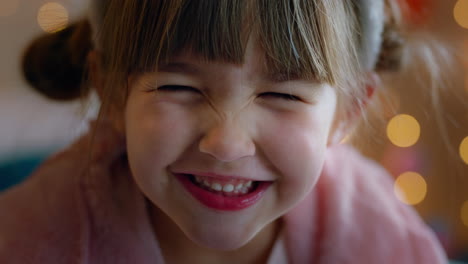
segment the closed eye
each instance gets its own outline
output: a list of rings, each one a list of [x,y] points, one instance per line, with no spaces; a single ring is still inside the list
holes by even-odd
[[[201,92],[197,89],[189,86],[177,85],[164,85],[157,88],[158,91],[169,92],[192,92],[199,93]]]
[[[290,94],[283,93],[269,92],[264,92],[266,93],[261,93],[260,96],[267,97],[271,97],[275,98],[288,100],[291,101],[301,101],[301,98],[297,96]]]

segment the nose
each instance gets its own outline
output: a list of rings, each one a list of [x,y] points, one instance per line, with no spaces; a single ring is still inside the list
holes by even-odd
[[[244,128],[239,124],[232,121],[224,120],[217,123],[206,132],[199,143],[199,150],[203,153],[208,154],[220,161],[227,162],[234,161],[244,157],[253,156],[255,153],[255,145],[245,128]]]

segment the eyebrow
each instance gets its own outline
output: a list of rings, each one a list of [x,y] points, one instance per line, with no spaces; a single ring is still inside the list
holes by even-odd
[[[158,71],[162,72],[177,73],[182,73],[189,74],[193,75],[200,74],[200,69],[194,65],[192,64],[180,62],[168,62],[170,63],[160,64],[158,67]]]

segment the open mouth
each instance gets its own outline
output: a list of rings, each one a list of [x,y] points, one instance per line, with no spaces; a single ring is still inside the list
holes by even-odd
[[[202,177],[196,176],[189,174],[187,176],[192,183],[205,190],[216,194],[225,196],[229,197],[240,196],[248,194],[254,191],[258,186],[260,182],[258,181],[249,181],[233,180],[226,182],[221,182],[211,179],[207,177]]]
[[[230,211],[241,210],[251,206],[258,202],[263,196],[265,192],[272,183],[267,181],[252,181],[235,179],[225,180],[221,180],[210,177],[204,177],[188,174],[175,174],[176,178],[180,181],[187,191],[197,200],[204,205],[210,208],[223,211]]]

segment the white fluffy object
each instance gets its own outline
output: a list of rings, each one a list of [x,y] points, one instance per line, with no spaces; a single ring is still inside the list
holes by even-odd
[[[355,3],[360,13],[359,16],[359,21],[361,24],[361,48],[360,50],[362,67],[367,70],[372,70],[376,65],[381,48],[382,42],[382,38],[384,27],[385,14],[384,11],[384,0],[353,0]]]

